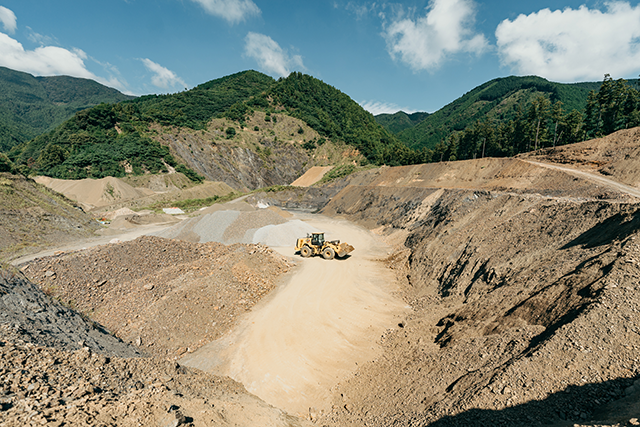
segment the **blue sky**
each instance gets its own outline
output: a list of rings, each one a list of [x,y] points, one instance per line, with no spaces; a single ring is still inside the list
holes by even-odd
[[[90,78],[130,94],[172,93],[243,70],[254,69],[278,78],[294,71],[306,72],[343,91],[371,112],[420,111],[433,112],[490,79],[511,75],[538,75],[557,82],[601,81],[606,72],[614,78],[636,78],[640,72],[640,6],[637,1],[558,1],[532,0],[527,2],[463,0],[436,0],[392,2],[333,0],[298,1],[268,0],[0,0],[0,65],[37,75],[68,75]]]

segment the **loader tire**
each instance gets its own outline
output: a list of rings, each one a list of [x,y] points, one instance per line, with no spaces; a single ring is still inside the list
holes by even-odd
[[[322,251],[322,255],[324,259],[329,260],[333,259],[335,255],[335,253],[333,249],[331,248],[326,248]]]
[[[307,258],[311,256],[312,252],[311,248],[310,248],[307,246],[303,246],[300,251],[301,256],[305,258]]]

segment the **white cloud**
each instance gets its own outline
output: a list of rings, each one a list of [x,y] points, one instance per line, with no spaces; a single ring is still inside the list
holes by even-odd
[[[488,49],[488,42],[483,34],[475,34],[472,27],[475,19],[475,6],[472,0],[430,0],[426,15],[415,19],[399,17],[387,26],[383,34],[387,42],[387,48],[393,59],[399,58],[415,71],[436,69],[452,55],[460,53],[473,53],[480,55]]]
[[[172,71],[150,60],[150,59],[145,58],[141,60],[145,66],[148,70],[154,73],[154,75],[151,80],[154,85],[161,88],[167,89],[175,87],[176,85],[180,85],[182,87],[187,87],[187,84]]]
[[[357,19],[362,19],[366,17],[371,14],[375,14],[375,12],[379,9],[380,5],[374,2],[370,3],[361,4],[351,1],[349,1],[344,7],[347,11],[352,13],[356,15]],[[334,3],[334,8],[339,8],[340,6],[336,3]]]
[[[16,16],[13,11],[5,7],[0,6],[0,21],[3,25],[5,31],[10,34],[14,34],[17,27],[17,20]]]
[[[583,5],[576,10],[569,8],[553,11],[546,9],[527,15],[520,15],[514,21],[504,20],[497,26],[496,35],[498,50],[503,64],[522,74],[533,74],[557,81],[569,81],[599,79],[606,73],[619,76],[627,76],[640,70],[640,6],[632,7],[626,2],[605,2],[606,11],[590,9]]]
[[[302,57],[298,55],[289,56],[275,41],[266,35],[249,32],[245,39],[245,54],[257,61],[259,66],[263,71],[285,77],[289,75],[292,69],[304,69]]]
[[[126,91],[126,86],[121,81],[114,77],[106,78],[100,77],[89,71],[84,62],[87,58],[86,53],[79,49],[70,50],[54,46],[41,46],[33,50],[25,50],[21,43],[3,33],[0,33],[0,65],[5,67],[35,75],[64,75],[95,80],[107,86]]]
[[[408,114],[415,112],[415,110],[410,109],[401,107],[396,104],[392,103],[385,103],[377,101],[369,100],[371,101],[364,101],[358,102],[362,107],[373,115],[377,115],[385,113],[392,114],[401,111],[403,111]]]
[[[252,0],[191,0],[199,4],[210,14],[224,19],[231,23],[236,23],[245,20],[247,16],[258,15],[262,12]]]

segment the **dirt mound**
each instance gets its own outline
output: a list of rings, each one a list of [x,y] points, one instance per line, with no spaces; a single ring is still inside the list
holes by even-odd
[[[34,252],[53,245],[59,245],[90,236],[101,227],[70,200],[22,176],[0,173],[0,259],[11,259]]]
[[[320,180],[323,176],[333,168],[332,166],[324,167],[317,166],[309,169],[301,176],[290,184],[292,186],[304,187],[308,187],[314,184]]]
[[[166,202],[178,200],[197,199],[226,195],[234,191],[225,183],[207,181],[196,185],[182,174],[178,173],[164,175],[147,175],[139,177],[129,177],[122,179],[111,177],[99,179],[64,180],[41,176],[34,178],[37,182],[76,201],[87,211],[91,211],[97,214],[101,212],[105,213],[124,208],[140,208],[160,202]]]
[[[290,263],[264,246],[250,245],[225,246],[217,243],[197,244],[154,237],[142,237],[133,241],[97,247],[74,253],[39,259],[23,267],[23,271],[31,280],[48,293],[105,326],[123,340],[138,345],[144,353],[174,357],[193,350],[225,333],[235,322],[238,316],[252,307],[273,289],[278,277],[290,269]]]
[[[544,149],[521,155],[522,158],[559,164],[568,165],[578,169],[597,173],[633,187],[640,188],[640,127],[631,129],[622,130],[602,138],[565,146]]]
[[[111,205],[115,203],[137,199],[153,194],[152,190],[137,189],[125,183],[120,179],[112,177],[107,177],[100,179],[64,180],[41,176],[34,178],[37,182],[50,188],[81,204],[85,210],[89,211],[94,209]]]

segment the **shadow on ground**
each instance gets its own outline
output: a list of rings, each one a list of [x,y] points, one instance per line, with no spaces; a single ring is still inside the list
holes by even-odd
[[[447,416],[427,425],[431,427],[470,426],[526,426],[545,425],[557,427],[579,425],[636,425],[628,422],[634,418],[640,418],[640,382],[634,387],[634,380],[638,380],[640,376],[632,378],[622,378],[600,383],[593,383],[580,386],[570,386],[565,390],[551,395],[543,400],[537,400],[499,410],[472,409],[454,416]]]

